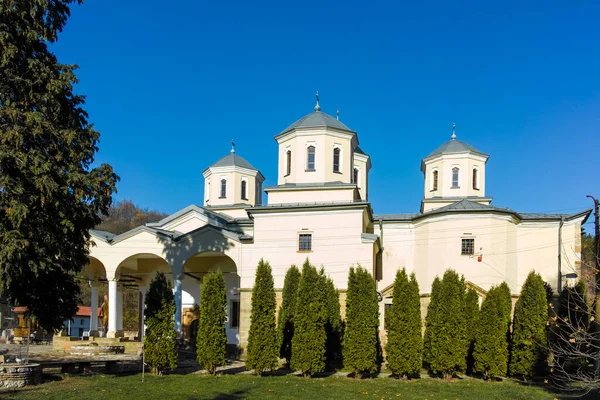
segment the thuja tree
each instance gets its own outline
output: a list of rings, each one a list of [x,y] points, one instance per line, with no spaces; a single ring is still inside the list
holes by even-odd
[[[343,356],[345,368],[358,374],[365,375],[376,372],[378,368],[378,340],[379,310],[377,294],[373,277],[366,269],[359,266],[350,268],[348,280],[348,287],[346,295],[346,315],[343,345]]]
[[[210,374],[216,375],[217,366],[223,366],[226,362],[226,350],[227,340],[225,326],[227,317],[226,312],[227,301],[225,280],[223,275],[220,270],[207,274],[203,280],[197,338],[197,359],[200,365],[206,369]]]
[[[277,366],[278,354],[276,324],[275,320],[276,302],[276,298],[272,273],[269,263],[261,259],[257,267],[254,286],[252,291],[251,304],[251,321],[248,341],[246,365],[248,369],[253,369],[258,376],[265,370],[272,370]]]
[[[531,378],[544,365],[544,349],[547,343],[546,332],[546,327],[548,316],[548,307],[544,282],[539,274],[531,272],[523,285],[520,296],[516,304],[514,313],[510,368],[510,374],[527,379]]]
[[[396,377],[409,377],[418,375],[422,365],[422,350],[423,346],[421,326],[420,293],[415,275],[411,273],[410,282],[404,268],[396,273],[393,289],[393,306],[386,314],[387,339],[386,354],[388,367]]]
[[[282,302],[279,310],[278,319],[278,323],[279,357],[285,359],[288,366],[291,360],[292,340],[294,333],[294,318],[296,307],[296,303],[299,280],[301,275],[299,269],[293,264],[286,273],[282,295]]]
[[[84,97],[74,92],[76,66],[61,64],[49,48],[65,25],[70,14],[71,0],[50,1],[5,1],[0,4],[0,259],[0,295],[13,304],[26,307],[39,324],[48,331],[62,328],[63,322],[76,314],[79,289],[74,277],[88,261],[91,229],[101,222],[100,216],[107,213],[118,178],[108,164],[93,166],[100,134],[88,122],[88,115],[84,109]]]
[[[504,318],[507,320],[507,330],[509,330],[510,326],[512,311],[512,297],[510,289],[506,282],[502,282],[496,289],[498,292],[502,306]]]
[[[426,321],[426,329],[424,349],[424,360],[432,373],[442,375],[446,378],[450,378],[455,374],[466,370],[467,342],[465,315],[465,281],[454,271],[450,269],[444,273],[442,280],[436,278],[432,287],[432,293]]]
[[[508,321],[505,314],[506,310],[502,292],[499,287],[492,287],[488,292],[482,304],[479,320],[475,330],[475,342],[473,355],[474,359],[474,372],[483,374],[486,379],[491,376],[505,376],[507,371],[508,355],[508,346],[506,334],[508,327]]]
[[[162,272],[158,272],[150,284],[145,303],[146,307],[144,311],[146,330],[144,338],[144,351],[145,359],[154,375],[163,375],[164,371],[176,369],[177,364],[177,352],[175,346],[176,333],[174,325],[175,302],[171,287],[165,276]]]
[[[339,294],[332,279],[325,276],[324,270],[322,267],[320,273],[322,277],[322,282],[324,285],[326,316],[327,314],[325,327],[327,340],[326,341],[326,361],[328,366],[335,367],[341,357],[343,327],[342,324],[340,309]]]
[[[467,329],[466,328],[467,352],[467,373],[472,373],[473,369],[473,353],[476,328],[479,315],[479,297],[475,289],[471,287],[467,291],[465,297],[465,322]]]
[[[326,336],[325,325],[327,321],[326,303],[323,279],[314,266],[307,259],[303,266],[301,277],[299,281],[294,319],[294,334],[292,340],[291,368],[297,371],[301,371],[304,375],[310,375],[314,373],[323,371],[325,367],[325,356]]]

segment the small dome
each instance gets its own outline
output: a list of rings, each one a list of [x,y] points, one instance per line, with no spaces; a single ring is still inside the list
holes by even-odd
[[[230,153],[219,160],[209,168],[217,167],[236,166],[252,170],[259,171],[250,164],[250,163],[243,158],[234,153]]]
[[[282,134],[286,133],[294,129],[303,128],[324,127],[328,127],[353,133],[355,133],[345,125],[335,118],[325,113],[318,111],[316,111],[301,118],[289,126],[283,131],[280,133]]]
[[[486,154],[481,152],[472,146],[466,143],[455,139],[453,139],[443,144],[426,157],[426,159],[432,158],[432,157],[444,154],[468,153],[472,153],[477,154],[484,156],[489,156]]]

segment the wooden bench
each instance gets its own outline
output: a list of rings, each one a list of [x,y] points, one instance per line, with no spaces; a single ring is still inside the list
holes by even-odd
[[[114,373],[118,372],[116,367],[119,361],[132,361],[130,360],[66,360],[64,361],[58,361],[40,362],[42,369],[47,368],[61,368],[61,373],[75,374],[76,373],[92,373],[91,367],[93,364],[97,365],[102,363],[105,367],[105,373]]]

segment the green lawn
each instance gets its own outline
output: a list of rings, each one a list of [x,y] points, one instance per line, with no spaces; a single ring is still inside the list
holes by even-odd
[[[427,378],[411,381],[401,381],[388,378],[357,380],[340,377],[316,378],[302,378],[293,376],[259,377],[248,375],[229,375],[213,377],[204,375],[189,374],[160,377],[154,377],[147,375],[145,383],[141,384],[141,375],[118,376],[114,375],[98,375],[83,377],[65,376],[58,380],[18,391],[0,392],[0,399],[41,399],[45,400],[92,399],[128,400],[137,399],[147,400],[156,399],[301,399],[421,399],[463,399],[500,399],[519,400],[554,399],[555,396],[541,388],[528,386],[522,386],[510,381],[489,383],[473,379],[467,379],[448,382],[438,379]]]

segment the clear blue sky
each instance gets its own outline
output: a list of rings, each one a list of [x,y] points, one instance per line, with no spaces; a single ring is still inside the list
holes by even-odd
[[[277,146],[273,136],[314,108],[314,91],[319,89],[322,110],[334,116],[339,107],[341,121],[358,133],[361,146],[372,158],[370,197],[375,213],[418,212],[423,189],[420,160],[450,138],[452,122],[456,122],[458,138],[491,155],[487,165],[487,194],[494,198],[493,204],[525,212],[577,211],[593,205],[585,194],[600,196],[600,5],[596,1],[496,2],[320,2],[140,1],[88,1],[81,6],[73,6],[71,20],[53,48],[61,62],[80,64],[78,92],[87,95],[87,111],[102,137],[97,161],[110,163],[121,177],[116,198],[133,200],[137,205],[171,213],[190,204],[203,204],[203,170],[230,151],[230,138],[235,138],[237,152],[265,174],[267,185],[276,184]]]

